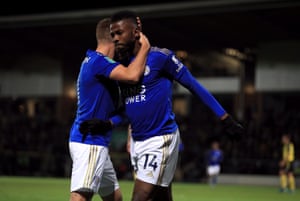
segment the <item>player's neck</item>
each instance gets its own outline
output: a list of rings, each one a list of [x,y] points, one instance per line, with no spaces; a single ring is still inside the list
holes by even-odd
[[[114,50],[110,45],[100,45],[102,46],[97,46],[96,51],[97,52],[101,53],[102,54],[111,58],[113,58]]]
[[[141,47],[141,46],[137,41],[135,44],[134,51],[133,49],[134,56],[136,56]]]

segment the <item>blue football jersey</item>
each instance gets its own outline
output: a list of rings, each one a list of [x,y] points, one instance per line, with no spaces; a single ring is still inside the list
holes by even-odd
[[[167,50],[155,48],[151,48],[147,60],[144,75],[138,84],[132,85],[120,84],[123,99],[125,107],[125,111],[131,125],[132,131],[132,136],[134,140],[144,140],[153,136],[161,135],[173,132],[177,127],[175,120],[175,116],[172,110],[172,84],[173,78],[165,73],[165,66],[170,52]]]
[[[72,127],[70,133],[70,141],[75,142],[81,142],[82,138],[82,135],[79,131],[79,124],[85,120],[87,120],[95,118],[103,120],[108,120],[113,114],[116,110],[119,96],[119,92],[117,82],[109,79],[110,72],[120,63],[114,61],[98,52],[90,50],[88,50],[84,59],[81,66],[77,81],[77,110],[75,119]],[[110,140],[111,134],[111,130],[107,134],[103,135],[88,135],[83,143],[90,144],[108,146]]]
[[[208,156],[208,165],[220,165],[221,161],[222,163],[223,158],[223,154],[221,150],[213,150],[213,149],[209,151]]]
[[[172,133],[179,127],[175,121],[175,116],[172,110],[172,90],[173,80],[177,81],[189,90],[213,110],[218,117],[223,116],[226,112],[218,102],[214,98],[191,74],[185,65],[177,59],[174,53],[167,49],[152,47],[149,52],[147,59],[144,75],[138,84],[134,85],[129,85],[121,84],[120,86],[126,113],[132,128],[132,136],[134,140],[144,140],[154,136],[157,136]]]

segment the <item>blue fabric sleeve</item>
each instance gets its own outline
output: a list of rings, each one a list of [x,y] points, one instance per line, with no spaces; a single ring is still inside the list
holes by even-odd
[[[111,123],[112,121],[113,127],[121,126],[122,125],[129,124],[129,120],[128,119],[125,115],[124,112],[120,112],[122,113],[119,113],[111,117],[110,119]]]
[[[122,116],[120,115],[116,115],[110,118],[110,119],[113,124],[113,127],[116,127],[122,125],[123,120],[124,121]]]
[[[192,75],[189,70],[186,67],[181,69],[180,75],[176,80],[182,85],[186,88],[193,94],[200,99],[214,112],[217,117],[221,118],[226,112],[225,110],[213,96],[210,92],[201,85]]]
[[[208,90],[203,87],[193,76],[185,65],[177,58],[175,54],[171,51],[165,58],[166,62],[164,66],[164,70],[183,86],[188,89],[191,93],[204,102],[215,114],[219,118],[223,116],[226,112],[224,109]]]

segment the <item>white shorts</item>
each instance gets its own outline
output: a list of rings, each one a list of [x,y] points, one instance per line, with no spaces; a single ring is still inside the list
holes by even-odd
[[[220,165],[210,165],[212,166],[208,166],[207,169],[207,174],[210,176],[214,175],[218,175],[220,172],[220,168],[221,170]]]
[[[77,191],[86,191],[90,192],[97,193],[101,196],[106,196],[110,194],[120,187],[119,185],[114,168],[108,153],[108,148],[103,146],[83,144],[82,143],[70,142],[69,145],[70,153],[73,163],[72,167],[71,184],[70,192]]]
[[[147,183],[152,183],[150,184],[166,187],[170,184],[173,179],[175,172],[178,158],[180,137],[178,128],[173,134],[158,136],[153,137],[144,141],[134,141],[131,137],[130,154],[131,158],[131,162],[134,168],[136,178]]]

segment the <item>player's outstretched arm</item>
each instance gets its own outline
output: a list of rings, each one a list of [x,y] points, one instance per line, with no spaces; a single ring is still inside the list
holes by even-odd
[[[188,89],[206,105],[210,108],[221,121],[225,131],[231,139],[240,139],[243,134],[244,134],[245,130],[243,126],[235,120],[234,120],[232,116],[227,113],[226,111],[210,92],[197,81],[187,69],[186,70],[182,72],[180,79],[179,78],[180,83]]]
[[[234,120],[232,116],[226,113],[222,118],[221,116],[221,121],[224,129],[226,133],[230,138],[234,140],[238,140],[241,139],[245,132],[245,130],[243,126],[235,120]]]

